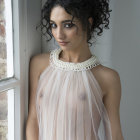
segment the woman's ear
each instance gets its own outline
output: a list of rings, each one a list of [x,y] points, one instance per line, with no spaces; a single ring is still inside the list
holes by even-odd
[[[93,18],[91,17],[89,17],[88,20],[90,24],[90,28],[92,26],[93,22]]]

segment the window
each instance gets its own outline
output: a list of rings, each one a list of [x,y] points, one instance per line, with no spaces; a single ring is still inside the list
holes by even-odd
[[[1,79],[0,84],[1,85],[0,92],[0,139],[3,140],[7,140],[9,139],[14,140],[14,91],[12,86],[9,85],[14,83],[10,80],[13,80],[14,76],[13,77],[14,72],[13,65],[13,45],[12,20],[12,8],[11,1],[5,0],[1,0],[0,3],[0,81]]]
[[[12,88],[11,90],[5,91],[0,93],[0,140],[7,140],[14,139],[14,91]]]
[[[0,80],[5,78],[12,77],[13,75],[13,39],[12,34],[13,36],[12,31],[12,16],[11,1],[5,0],[1,0],[0,3],[1,6],[0,7],[1,8],[0,13],[0,68],[1,66],[0,75]]]
[[[31,56],[37,53],[41,53],[41,36],[37,33],[36,28],[36,24],[40,21],[41,15],[41,1],[15,0],[0,0],[0,140],[25,140],[25,124],[28,114],[28,77],[29,63]]]

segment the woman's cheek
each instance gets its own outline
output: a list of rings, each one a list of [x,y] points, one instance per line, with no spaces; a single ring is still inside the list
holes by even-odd
[[[76,30],[72,30],[72,31],[68,33],[68,35],[70,38],[74,38],[77,37],[77,31]]]

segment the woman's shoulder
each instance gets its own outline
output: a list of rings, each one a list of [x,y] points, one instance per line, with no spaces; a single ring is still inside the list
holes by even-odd
[[[95,71],[97,71],[104,76],[106,77],[110,76],[108,77],[112,76],[111,77],[114,75],[117,75],[118,73],[115,69],[105,66],[101,64],[97,66],[96,66],[94,70]]]
[[[44,70],[49,64],[50,52],[45,52],[47,53],[43,53],[37,54],[31,57],[30,62],[30,67],[34,67],[33,68],[37,73],[41,74]]]
[[[105,66],[101,64],[97,66],[92,70],[92,71],[101,88],[103,92],[104,96],[106,94],[109,89],[109,88],[113,86],[113,84],[120,84],[120,78],[119,74],[115,69]]]

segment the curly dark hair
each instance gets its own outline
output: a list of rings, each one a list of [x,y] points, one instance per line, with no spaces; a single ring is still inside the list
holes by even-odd
[[[75,17],[79,19],[79,20],[82,24],[82,27],[84,31],[87,31],[87,42],[91,44],[89,41],[93,36],[95,39],[95,33],[99,36],[101,36],[103,31],[103,28],[109,29],[109,22],[110,12],[113,11],[109,9],[109,0],[47,0],[47,1],[44,5],[41,11],[41,21],[37,27],[36,25],[36,29],[40,27],[41,27],[41,33],[47,37],[47,33],[50,37],[50,39],[46,41],[50,41],[51,40],[53,35],[52,34],[50,26],[50,16],[52,8],[56,7],[54,6],[59,6],[63,7],[66,11],[68,13],[73,16],[72,20]],[[93,24],[91,25],[88,20],[91,16],[93,20]]]

